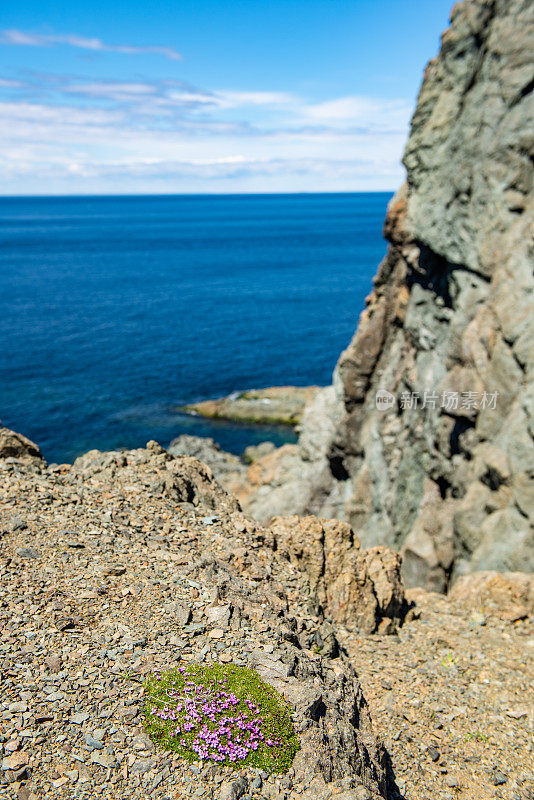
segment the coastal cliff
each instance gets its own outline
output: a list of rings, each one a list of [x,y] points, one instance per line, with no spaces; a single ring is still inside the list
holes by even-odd
[[[534,6],[525,0],[466,0],[453,8],[450,27],[443,36],[439,55],[426,68],[404,156],[407,179],[390,204],[383,232],[390,243],[353,339],[338,361],[331,386],[321,391],[304,412],[298,445],[289,445],[254,462],[245,481],[231,486],[248,512],[263,520],[275,514],[313,513],[350,522],[365,546],[385,544],[402,551],[406,583],[442,591],[459,575],[479,569],[534,571],[534,362],[533,191],[534,119],[532,53],[534,49]]]

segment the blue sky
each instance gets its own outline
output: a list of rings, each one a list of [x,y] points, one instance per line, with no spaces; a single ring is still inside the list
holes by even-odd
[[[3,155],[0,172],[2,194],[45,194],[324,191],[394,190],[404,176],[400,161],[425,64],[438,53],[440,34],[447,26],[453,0],[161,0],[155,3],[144,0],[68,0],[19,0],[0,10],[0,143]]]

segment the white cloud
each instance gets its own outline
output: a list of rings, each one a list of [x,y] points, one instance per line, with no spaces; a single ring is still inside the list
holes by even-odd
[[[406,130],[413,110],[412,103],[405,100],[393,100],[369,97],[353,96],[346,96],[315,104],[309,104],[302,107],[301,112],[304,120],[309,122],[322,123],[338,127],[353,125],[383,131]]]
[[[34,34],[12,29],[0,32],[0,42],[5,44],[21,46],[46,47],[57,45],[66,45],[92,51],[114,52],[126,54],[157,54],[173,60],[182,60],[181,54],[171,47],[151,46],[112,45],[105,43],[100,38],[88,38],[73,34],[64,35],[50,34]]]
[[[118,81],[42,75],[29,77],[20,87],[0,84],[1,95],[10,99],[0,103],[0,147],[4,157],[0,165],[0,182],[4,194],[33,193],[232,191],[298,191],[392,189],[402,180],[400,159],[408,128],[409,104],[401,100],[354,97],[333,98],[318,104],[284,92],[225,90],[206,91],[174,81]]]
[[[246,106],[270,106],[274,107],[285,106],[296,102],[297,98],[292,94],[281,92],[271,92],[259,91],[255,92],[245,91],[220,91],[215,93],[215,99],[220,108],[234,108]]]

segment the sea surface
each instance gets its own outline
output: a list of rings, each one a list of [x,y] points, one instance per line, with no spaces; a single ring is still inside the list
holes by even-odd
[[[180,405],[251,388],[289,384],[328,384],[340,351],[349,343],[386,246],[381,233],[389,193],[29,198],[0,198],[0,420],[38,443],[48,461],[65,462],[92,448],[136,447],[154,438],[165,445],[181,432],[213,437],[226,449],[239,454],[249,444],[269,439],[279,444],[295,439],[291,430],[279,427],[259,428],[189,417],[176,410]]]

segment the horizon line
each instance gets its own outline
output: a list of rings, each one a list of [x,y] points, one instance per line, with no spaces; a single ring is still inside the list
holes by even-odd
[[[266,191],[262,192],[254,191],[212,192],[164,192],[160,193],[152,192],[116,193],[82,193],[24,194],[0,194],[0,200],[17,199],[35,199],[86,198],[99,198],[162,197],[219,197],[242,196],[270,196],[285,195],[289,196],[316,195],[339,195],[362,194],[394,194],[397,189],[389,189],[346,190],[288,191]]]

